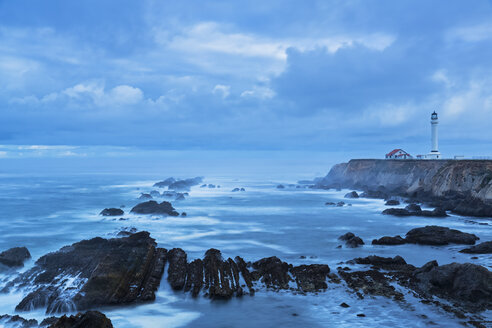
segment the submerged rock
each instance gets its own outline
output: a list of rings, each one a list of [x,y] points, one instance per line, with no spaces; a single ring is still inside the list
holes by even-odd
[[[0,254],[0,263],[6,266],[11,267],[21,267],[25,264],[24,263],[26,260],[31,258],[31,254],[30,253],[26,247],[16,247],[9,249],[1,253]]]
[[[149,233],[144,231],[122,238],[105,239],[97,237],[89,240],[85,240],[62,248],[58,251],[42,256],[33,268],[19,276],[11,287],[29,287],[32,291],[16,306],[16,311],[28,311],[39,308],[46,308],[46,313],[67,312],[77,310],[83,310],[105,305],[129,304],[137,302],[154,300],[156,291],[161,279],[166,259],[166,250],[156,247],[155,240],[150,237]]]
[[[48,327],[51,328],[85,328],[83,327],[92,328],[113,328],[113,326],[110,319],[109,319],[102,313],[98,311],[87,311],[87,312],[69,316],[65,315],[59,318]]]
[[[417,228],[413,229],[408,232],[405,239],[407,243],[411,243],[425,245],[446,245],[450,243],[459,244],[473,245],[479,238],[473,234],[465,233],[458,230],[452,229],[446,227],[436,226],[425,226],[427,227]]]
[[[281,184],[279,184],[279,186],[278,184],[276,188],[279,189],[285,189],[285,186]]]
[[[165,201],[158,203],[155,201],[146,201],[148,202],[141,203],[132,208],[131,211],[132,213],[143,214],[163,214],[171,216],[179,216],[179,214],[174,208],[171,203]]]
[[[122,209],[118,208],[106,208],[100,212],[100,215],[105,216],[117,216],[124,215],[124,211]]]
[[[487,241],[489,242],[484,242],[476,245],[469,248],[464,249],[460,251],[461,253],[478,254],[492,254],[492,241]]]
[[[346,198],[359,198],[359,196],[357,192],[355,191],[353,191],[348,193],[343,197]]]

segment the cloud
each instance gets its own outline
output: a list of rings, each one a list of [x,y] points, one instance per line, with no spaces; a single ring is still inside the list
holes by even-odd
[[[216,84],[212,91],[213,94],[218,94],[224,99],[228,97],[230,93],[230,86],[226,85]]]

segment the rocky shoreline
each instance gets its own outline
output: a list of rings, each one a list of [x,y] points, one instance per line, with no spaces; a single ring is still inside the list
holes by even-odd
[[[442,211],[449,211],[461,215],[480,217],[492,217],[492,160],[389,160],[367,159],[355,159],[348,162],[335,165],[326,176],[315,181],[314,187],[322,189],[339,189],[343,188],[361,190],[365,192],[361,197],[378,198],[389,200],[396,196],[406,198],[409,202],[426,204],[431,207],[438,208]]]
[[[224,259],[220,250],[210,249],[205,252],[203,259],[188,260],[187,252],[179,248],[169,250],[158,248],[148,232],[137,232],[129,232],[129,236],[111,239],[95,238],[79,242],[43,256],[37,260],[34,267],[15,278],[2,292],[16,291],[30,291],[16,307],[17,312],[43,308],[50,314],[89,310],[108,305],[122,305],[153,301],[167,265],[167,283],[177,292],[189,293],[194,297],[202,296],[214,300],[226,300],[234,297],[253,296],[262,290],[289,291],[295,294],[316,293],[325,291],[330,284],[345,285],[349,293],[354,293],[360,298],[370,295],[387,297],[399,302],[406,302],[402,288],[420,298],[421,302],[437,305],[473,326],[482,328],[480,311],[492,310],[492,273],[485,267],[469,263],[455,263],[439,266],[436,261],[432,261],[419,268],[409,265],[402,257],[386,258],[374,255],[342,263],[334,273],[327,264],[304,264],[294,266],[274,256],[249,262],[239,256]],[[442,227],[426,227],[407,232],[406,242],[423,242],[429,245],[441,245],[448,241],[473,245],[478,238],[472,235]],[[50,322],[51,327],[76,327],[71,323],[86,320],[87,313],[71,317],[60,317],[61,323],[57,324]],[[0,320],[21,322],[23,327],[38,327],[36,322],[3,315]],[[90,320],[102,321],[97,327],[112,327],[108,319],[94,312],[88,312]],[[348,232],[342,239],[348,241],[358,237]],[[360,265],[370,267],[361,271]],[[394,283],[401,287],[395,289]],[[394,243],[377,243],[389,245]]]

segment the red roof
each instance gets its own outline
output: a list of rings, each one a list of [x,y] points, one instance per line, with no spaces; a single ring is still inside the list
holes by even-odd
[[[387,155],[388,157],[393,155],[399,151],[401,151],[401,149],[394,149],[394,150],[387,154],[386,153],[386,157]]]

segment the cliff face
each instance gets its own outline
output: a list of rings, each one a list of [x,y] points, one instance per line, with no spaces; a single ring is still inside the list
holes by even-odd
[[[371,190],[384,189],[393,193],[412,197],[416,194],[426,194],[436,197],[471,197],[487,203],[492,203],[492,161],[482,160],[388,160],[366,159],[357,159],[344,163],[335,165],[324,179],[317,183],[319,187],[326,188],[335,187]]]

